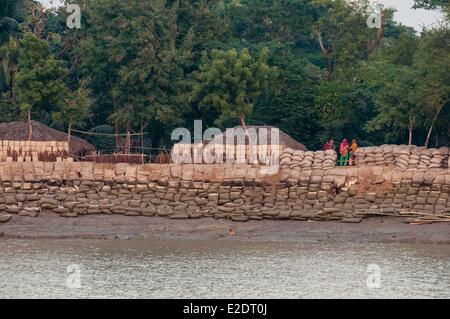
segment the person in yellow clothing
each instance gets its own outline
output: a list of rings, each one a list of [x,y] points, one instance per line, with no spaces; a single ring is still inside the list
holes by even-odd
[[[358,145],[356,139],[353,139],[350,148],[350,157],[349,162],[350,166],[353,166],[355,163],[355,155],[354,155],[357,149],[358,149]]]

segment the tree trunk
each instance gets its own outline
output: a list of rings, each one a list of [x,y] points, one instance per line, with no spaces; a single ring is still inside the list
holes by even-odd
[[[119,121],[116,117],[115,122],[115,146],[115,151],[116,153],[120,152],[120,148],[119,143],[120,143],[119,138]],[[112,102],[113,108],[113,112],[116,112],[116,98],[114,93],[114,89],[113,87],[111,73],[109,76],[109,81],[111,92]]]
[[[14,66],[11,71],[11,80],[10,84],[11,88],[11,100],[14,107],[15,110],[17,106],[17,99],[16,95],[15,86],[17,70],[17,66]]]
[[[120,143],[119,138],[119,121],[117,118],[115,121],[115,151],[116,153],[120,152],[120,148],[119,143]]]
[[[334,68],[331,62],[327,61],[327,65],[328,77],[327,77],[329,82],[333,81],[333,78]]]
[[[70,155],[71,149],[70,150],[71,141],[71,135],[72,125],[73,124],[69,123],[68,130],[68,151]]]
[[[375,40],[371,41],[368,42],[366,46],[366,55],[365,64],[368,65],[369,63],[370,56],[374,53],[375,50],[379,48],[384,37],[385,30],[386,26],[386,23],[385,12],[381,12],[381,18],[380,16],[381,22],[381,28],[378,29],[377,34]]]
[[[333,63],[334,62],[330,61],[330,57],[329,52],[330,54],[330,48],[326,48],[322,38],[321,32],[317,31],[315,31],[319,44],[321,50],[324,57],[325,62],[327,66],[328,76],[328,81],[332,82],[333,78],[334,68]],[[336,47],[334,41],[331,47],[333,53]]]
[[[413,137],[413,130],[414,128],[412,118],[410,115],[409,119],[409,123],[408,127],[409,133],[409,139],[408,144],[409,146],[412,145]]]
[[[450,145],[449,141],[450,142],[449,140],[450,136],[450,124],[447,129],[447,133],[445,137],[445,145],[449,146]]]
[[[425,144],[425,148],[429,148],[428,147],[430,140],[431,136],[434,126],[434,121],[432,125],[431,125],[429,130],[428,131],[428,132]]]
[[[131,135],[130,128],[130,124],[128,121],[126,128],[126,144],[125,146],[126,150],[126,154],[130,154],[131,152]]]
[[[240,115],[239,117],[243,128],[246,133],[247,131],[247,127],[245,121],[245,117],[244,115]]]
[[[33,28],[33,32],[37,37],[42,38],[45,32],[46,26],[46,19],[47,21],[46,13],[46,9],[44,8],[40,8],[36,5],[33,5],[31,12],[32,16]]]
[[[33,130],[32,132],[31,112],[31,109],[29,109],[27,113],[28,121],[29,131],[29,135],[28,140],[31,141],[32,139]]]
[[[443,105],[441,105],[437,111],[434,117],[430,127],[428,131],[427,137],[425,143],[425,147],[428,148],[431,137],[431,135],[433,131],[435,124],[437,120],[438,119],[443,107]]]
[[[143,125],[141,122],[141,132],[140,130],[141,138],[141,156],[142,154],[141,159],[143,165],[145,163],[144,158],[144,144]]]

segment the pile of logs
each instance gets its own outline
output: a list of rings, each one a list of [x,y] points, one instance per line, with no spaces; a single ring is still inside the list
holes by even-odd
[[[389,209],[385,210],[369,210],[357,213],[362,217],[380,216],[393,217],[407,217],[404,222],[411,225],[418,225],[438,223],[450,223],[450,214],[445,213],[437,214],[399,210],[391,210]]]

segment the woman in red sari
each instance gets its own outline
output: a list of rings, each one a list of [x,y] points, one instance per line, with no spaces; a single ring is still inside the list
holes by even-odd
[[[326,143],[325,143],[324,147],[324,151],[331,150],[335,150],[334,141],[335,140],[331,139]]]
[[[350,149],[349,143],[348,143],[347,139],[343,139],[342,143],[341,143],[339,151],[340,151],[340,160],[339,165],[342,166],[347,166],[349,161]]]

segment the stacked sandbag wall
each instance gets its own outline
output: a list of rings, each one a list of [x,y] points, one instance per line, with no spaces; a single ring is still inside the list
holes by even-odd
[[[330,169],[335,167],[337,162],[337,153],[332,150],[311,152],[313,151],[292,150],[294,149],[287,148],[283,152],[280,158],[280,165],[282,169],[290,168],[295,170],[302,169]]]
[[[66,217],[101,214],[105,215],[118,214],[129,216],[157,216],[175,219],[222,218],[238,221],[269,219],[286,220],[339,220],[347,222],[357,222],[362,217],[380,212],[393,213],[403,210],[437,214],[450,213],[450,171],[446,169],[425,169],[403,170],[388,166],[338,167],[324,169],[317,164],[314,168],[315,156],[307,152],[303,154],[289,150],[282,157],[279,169],[244,164],[184,165],[143,165],[79,163],[46,163],[40,162],[0,163],[0,214],[14,214],[36,217],[43,213],[51,213]],[[318,157],[323,158],[321,166],[326,162],[327,153]]]
[[[442,147],[438,149],[428,149],[423,147],[400,145],[381,145],[383,146],[369,147],[360,147],[355,153],[355,161],[357,166],[392,166],[401,170],[414,169],[431,169],[448,168],[450,148],[446,147]]]

